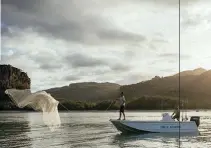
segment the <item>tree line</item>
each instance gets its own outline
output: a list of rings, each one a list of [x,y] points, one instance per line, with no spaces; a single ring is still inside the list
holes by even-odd
[[[173,109],[179,105],[179,103],[178,98],[174,97],[154,96],[142,96],[142,97],[135,99],[127,101],[126,102],[126,110],[166,110]],[[60,104],[58,105],[58,109],[63,111],[68,109],[69,110],[106,110],[108,107],[108,110],[118,110],[119,108],[119,104],[118,100],[115,104],[113,101],[115,100],[109,100],[96,102],[80,101],[70,101],[66,99],[67,100],[60,101]],[[193,101],[186,104],[181,103],[182,101],[180,103],[181,108],[188,109],[211,109],[210,105],[203,104],[201,105],[198,103]],[[22,109],[17,108],[12,102],[1,102],[0,105],[0,110],[33,110],[29,107],[26,107]]]

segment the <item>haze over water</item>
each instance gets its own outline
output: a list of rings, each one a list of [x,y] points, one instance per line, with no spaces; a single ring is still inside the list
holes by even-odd
[[[1,148],[48,148],[68,148],[72,147],[77,148],[121,148],[125,147],[129,148],[140,147],[151,148],[156,147],[156,148],[160,147],[165,148],[174,147],[178,147],[178,135],[147,134],[143,135],[133,136],[135,135],[121,135],[114,127],[109,121],[109,119],[118,119],[118,112],[85,112],[64,112],[60,113],[62,124],[61,128],[54,132],[50,132],[47,127],[43,124],[42,117],[40,113],[30,112],[31,113],[21,112],[0,112],[0,142]],[[192,111],[187,113],[190,116],[194,115],[201,116],[201,123],[199,128],[200,132],[200,135],[183,135],[180,139],[181,143],[180,147],[187,148],[202,148],[211,147],[211,111],[202,111],[198,112]],[[160,116],[162,112],[150,111],[139,111],[135,112],[126,112],[127,119],[134,120],[160,120]]]

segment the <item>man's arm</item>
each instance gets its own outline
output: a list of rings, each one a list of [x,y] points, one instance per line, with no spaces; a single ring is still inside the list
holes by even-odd
[[[115,102],[120,99],[118,98],[113,101],[114,102]]]

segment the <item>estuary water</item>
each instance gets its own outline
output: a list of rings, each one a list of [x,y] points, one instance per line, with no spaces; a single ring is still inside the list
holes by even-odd
[[[42,118],[42,114],[35,112],[0,112],[0,147],[3,148],[73,148],[133,148],[137,147],[150,148],[173,148],[179,147],[188,148],[207,148],[211,147],[211,111],[201,111],[198,112],[194,111],[188,111],[188,116],[201,116],[201,123],[199,127],[200,135],[182,135],[179,139],[178,135],[159,134],[125,135],[120,134],[116,129],[109,121],[109,119],[118,119],[118,111],[102,112],[93,111],[67,112],[60,112],[60,116],[62,124],[60,128],[53,132],[50,131],[43,123]],[[125,113],[128,120],[160,120],[161,118],[162,111],[129,111]],[[170,113],[172,111],[164,111]]]

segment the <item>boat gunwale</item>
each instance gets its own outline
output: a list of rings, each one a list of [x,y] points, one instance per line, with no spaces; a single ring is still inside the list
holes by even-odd
[[[111,119],[109,120],[112,122],[122,122],[120,123],[129,122],[133,122],[137,123],[135,122],[142,123],[190,123],[190,122],[194,123],[194,121],[149,121],[151,120],[147,121],[143,121],[139,120],[141,121],[133,120],[119,120],[113,119],[115,120]]]

